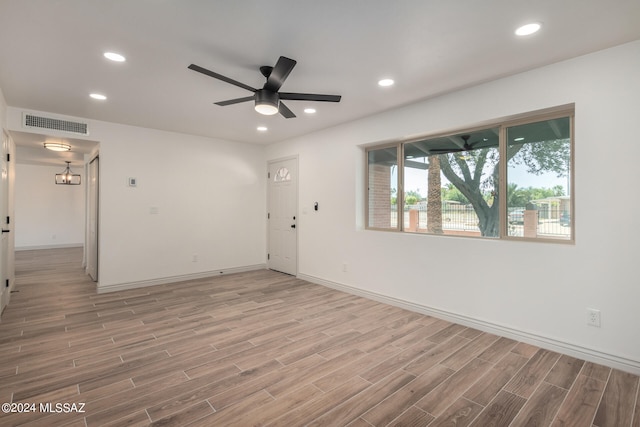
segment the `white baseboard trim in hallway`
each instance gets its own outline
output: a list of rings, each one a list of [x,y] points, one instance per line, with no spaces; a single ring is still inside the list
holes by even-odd
[[[53,249],[76,248],[85,246],[81,243],[70,243],[68,244],[45,245],[24,246],[16,247],[15,248],[16,251],[43,250],[48,249]]]
[[[343,284],[304,274],[297,274],[299,279],[398,307],[419,313],[428,315],[490,333],[537,346],[543,348],[614,368],[640,376],[640,361],[627,358],[607,353],[528,332],[519,330],[506,326],[427,306],[369,291]]]
[[[266,269],[266,264],[255,264],[257,265],[252,265],[228,268],[223,268],[215,270],[197,273],[175,276],[132,282],[107,285],[98,285],[96,289],[99,294],[126,290],[158,285],[172,283],[182,282],[192,280],[237,273]]]

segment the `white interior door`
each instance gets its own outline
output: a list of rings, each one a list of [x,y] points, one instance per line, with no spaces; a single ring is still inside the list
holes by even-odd
[[[87,273],[94,281],[98,281],[98,209],[99,159],[97,157],[89,163],[88,192],[88,223],[87,256],[86,269]]]
[[[11,223],[9,215],[9,166],[8,162],[9,146],[9,139],[7,134],[3,132],[2,140],[0,167],[1,172],[0,191],[0,222],[1,226],[0,243],[0,314],[9,301],[9,294],[10,290],[9,285],[10,274],[9,269],[9,235]]]
[[[295,275],[297,274],[297,225],[298,167],[297,158],[270,162],[268,178],[269,182],[268,189],[269,193],[268,200],[268,268],[285,273]]]

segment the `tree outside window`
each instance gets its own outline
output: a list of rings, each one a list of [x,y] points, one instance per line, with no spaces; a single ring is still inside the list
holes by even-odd
[[[404,206],[398,207],[395,215],[402,219],[393,225],[399,229],[409,232],[474,236],[493,238],[523,238],[573,240],[571,171],[572,145],[571,129],[572,111],[563,115],[511,124],[507,123],[481,129],[401,143],[397,145],[392,165],[402,169],[402,174],[390,173],[398,180],[397,185],[404,189]],[[369,168],[381,166],[372,164],[369,153]]]

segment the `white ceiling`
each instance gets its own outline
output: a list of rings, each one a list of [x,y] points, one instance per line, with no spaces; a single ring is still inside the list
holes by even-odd
[[[640,39],[640,0],[394,0],[65,0],[0,0],[0,87],[9,106],[251,143],[267,144],[322,129],[444,93],[638,39]],[[187,69],[191,62],[257,88],[265,83],[258,66],[273,65],[282,54],[299,62],[283,86],[281,91],[341,94],[340,104],[287,101],[288,107],[299,117],[291,119],[257,114],[250,102],[220,108],[212,102],[247,96],[252,93]],[[542,22],[543,28],[537,35],[520,38],[514,36],[515,27],[531,21]],[[113,63],[102,57],[104,51],[116,51],[128,57],[126,63]],[[34,145],[25,132],[12,133],[18,145]],[[392,88],[379,88],[375,82],[389,76],[398,82]],[[89,99],[89,92],[100,92],[109,97],[105,102]],[[318,112],[310,117],[301,110],[311,104]],[[256,132],[257,125],[265,125],[270,129],[264,133]]]

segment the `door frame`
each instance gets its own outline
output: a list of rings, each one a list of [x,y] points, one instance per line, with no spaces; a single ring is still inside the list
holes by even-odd
[[[6,165],[6,178],[3,178],[0,201],[0,210],[3,216],[7,216],[1,220],[3,229],[9,230],[3,234],[3,241],[7,245],[0,253],[1,260],[0,275],[0,316],[10,301],[12,292],[15,286],[15,240],[14,233],[15,215],[13,203],[14,203],[14,183],[15,171],[14,167],[15,157],[15,146],[9,133],[5,128],[0,128],[2,143],[0,149],[0,154],[2,157],[2,163]]]
[[[100,169],[99,152],[86,163],[86,171],[85,175],[87,178],[85,214],[85,248],[84,252],[85,260],[85,271],[94,282],[99,282],[99,241],[100,235],[99,231],[100,225]],[[91,233],[91,226],[92,220],[95,220],[95,254],[91,246],[92,242]],[[92,164],[96,164],[96,176],[95,195],[92,190]],[[95,278],[91,273],[90,268],[95,262]],[[95,199],[95,204],[94,211],[92,211],[92,200]],[[95,218],[92,218],[92,214],[95,214]]]
[[[295,253],[296,257],[295,264],[295,271],[293,275],[297,277],[299,270],[299,226],[300,221],[299,210],[299,182],[300,176],[299,159],[299,155],[294,155],[268,160],[266,169],[267,185],[266,209],[267,215],[265,215],[267,223],[266,231],[267,235],[266,244],[266,254],[269,254],[270,250],[270,245],[271,233],[269,219],[268,217],[270,208],[271,196],[270,169],[272,164],[287,161],[294,160],[296,164],[295,197],[295,212],[296,222],[295,245]],[[267,259],[266,264],[269,269],[269,259]]]

